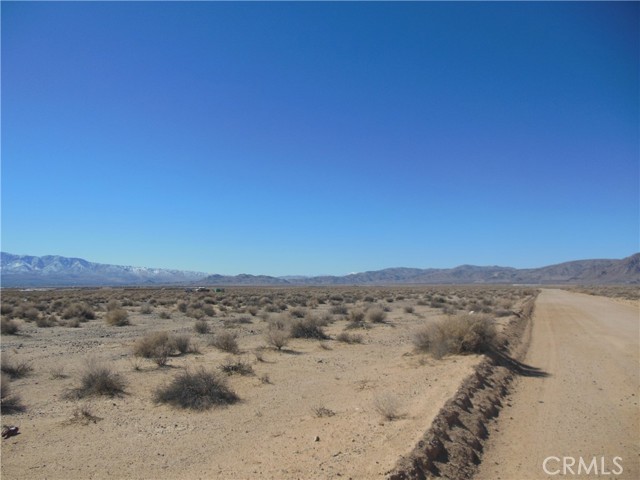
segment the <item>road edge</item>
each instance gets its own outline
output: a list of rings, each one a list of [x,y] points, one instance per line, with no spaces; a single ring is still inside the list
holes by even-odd
[[[472,477],[481,461],[483,448],[488,436],[488,422],[498,416],[503,405],[502,401],[510,392],[511,385],[518,372],[519,364],[524,358],[531,341],[532,319],[539,290],[533,296],[523,301],[514,311],[515,318],[511,319],[503,330],[504,342],[499,350],[486,356],[476,367],[471,375],[465,378],[452,398],[447,401],[435,418],[423,437],[409,454],[400,458],[395,467],[385,475],[388,480],[424,479],[434,478],[468,479]]]

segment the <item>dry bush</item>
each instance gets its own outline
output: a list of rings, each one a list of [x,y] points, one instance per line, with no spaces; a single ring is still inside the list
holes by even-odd
[[[38,318],[36,321],[36,325],[41,328],[47,328],[55,326],[58,324],[56,317],[52,315],[46,315],[48,316],[43,316]]]
[[[230,352],[228,353],[238,354],[240,350],[236,339],[236,335],[232,333],[226,332],[222,332],[215,335],[210,341],[210,345],[223,351]]]
[[[363,343],[363,339],[362,335],[356,334],[352,334],[345,332],[341,332],[341,333],[337,335],[336,340],[342,342],[350,344],[359,344]]]
[[[314,413],[316,417],[320,418],[327,417],[331,417],[335,415],[335,411],[334,411],[323,406],[317,406],[312,408],[312,410]]]
[[[111,326],[124,326],[129,325],[128,312],[123,309],[113,309],[108,311],[105,318],[106,323]]]
[[[166,403],[180,408],[202,410],[215,406],[225,406],[239,401],[239,397],[228,387],[225,379],[214,372],[210,372],[201,368],[194,372],[186,371],[179,373],[170,384],[159,388],[155,391],[154,400],[158,403]]]
[[[0,362],[1,366],[0,367],[1,372],[7,375],[12,379],[22,378],[27,376],[33,371],[33,367],[26,361],[13,362],[7,355],[3,355]]]
[[[194,331],[197,333],[202,334],[206,334],[210,333],[210,327],[206,320],[197,320],[194,324]]]
[[[77,318],[81,321],[94,320],[96,317],[95,313],[88,304],[84,303],[73,303],[64,309],[61,316],[65,320],[73,318]]]
[[[4,414],[8,414],[25,411],[25,408],[21,401],[21,398],[17,395],[12,394],[8,376],[3,373],[0,377],[0,413]]]
[[[228,375],[238,374],[244,376],[249,376],[254,375],[254,370],[250,364],[239,360],[227,359],[220,367],[221,370]]]
[[[185,335],[176,335],[171,337],[170,338],[170,342],[173,349],[178,351],[180,355],[181,354],[185,354],[191,352],[191,340],[189,336]]]
[[[168,358],[174,350],[174,345],[172,337],[166,332],[154,332],[137,341],[134,347],[133,352],[135,356],[152,359],[158,366],[162,366],[166,365]]]
[[[274,328],[269,328],[265,334],[265,339],[269,345],[273,346],[278,350],[280,350],[288,344],[290,337],[290,333],[286,330]]]
[[[400,418],[403,416],[400,412],[400,403],[398,399],[395,395],[388,393],[377,395],[374,399],[374,406],[375,410],[387,420],[392,421]]]
[[[143,314],[147,315],[152,313],[153,312],[153,308],[149,303],[145,303],[140,306],[140,313]]]
[[[404,307],[404,311],[409,314],[415,313],[413,312],[415,311],[414,307],[409,305]]]
[[[322,329],[322,328],[318,320],[312,317],[308,317],[303,319],[293,321],[290,328],[290,336],[294,338],[300,338],[324,340],[329,338]]]
[[[161,311],[159,314],[159,318],[164,319],[169,319],[171,318],[171,314],[169,312],[165,311]]]
[[[126,384],[124,379],[119,373],[115,372],[108,367],[92,360],[88,362],[87,366],[82,374],[79,387],[70,390],[65,393],[65,397],[69,399],[78,399],[90,396],[107,396],[111,397],[123,395]]]
[[[418,350],[430,353],[436,358],[440,358],[445,355],[452,354],[483,353],[493,347],[496,337],[496,331],[493,319],[486,315],[461,314],[448,319],[426,325],[414,334],[413,342]]]
[[[0,321],[0,333],[4,335],[14,335],[19,331],[19,327],[17,323],[13,320],[8,319],[3,317]]]
[[[386,312],[382,308],[378,307],[373,307],[367,311],[366,316],[368,321],[372,323],[384,323],[386,319]]]
[[[346,315],[348,312],[348,308],[344,305],[333,305],[330,309],[330,313],[336,315]]]

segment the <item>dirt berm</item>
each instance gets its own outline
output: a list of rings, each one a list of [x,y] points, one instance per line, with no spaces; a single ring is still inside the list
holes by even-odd
[[[401,458],[387,476],[388,480],[421,479],[435,478],[466,479],[471,478],[480,462],[484,443],[488,436],[487,422],[497,416],[509,391],[510,385],[516,375],[536,376],[545,374],[522,363],[531,339],[531,323],[535,302],[535,296],[525,301],[515,310],[516,316],[505,327],[502,333],[504,342],[493,351],[489,352],[484,360],[476,367],[475,372],[465,379],[456,393],[442,408],[423,437],[409,454]]]

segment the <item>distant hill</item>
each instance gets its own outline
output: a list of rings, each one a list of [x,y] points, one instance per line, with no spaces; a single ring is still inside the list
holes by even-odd
[[[205,277],[205,273],[142,267],[123,266],[94,263],[78,258],[71,258],[54,255],[40,256],[16,255],[3,252],[0,255],[0,264],[1,286],[6,287],[72,286],[133,285],[159,285],[189,283]]]
[[[82,259],[57,256],[45,256],[41,257],[18,255],[2,252],[0,273],[3,287],[134,285],[142,286],[187,284],[239,286],[258,285],[294,286],[299,285],[383,285],[418,284],[640,284],[640,253],[622,259],[580,260],[532,269],[517,269],[509,267],[464,265],[447,269],[394,268],[350,274],[345,276],[283,277],[243,274],[232,276],[175,270],[159,269],[93,263]]]

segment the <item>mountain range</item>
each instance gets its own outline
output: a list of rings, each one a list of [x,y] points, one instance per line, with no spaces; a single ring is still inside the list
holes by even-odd
[[[640,253],[621,259],[578,260],[538,268],[518,269],[510,267],[465,265],[446,269],[391,268],[339,276],[299,276],[279,277],[243,274],[231,276],[188,271],[114,265],[94,263],[78,258],[71,258],[53,255],[39,257],[26,255],[18,255],[2,252],[0,264],[1,287],[118,286],[189,285],[278,285],[283,286],[310,285],[386,285],[409,284],[640,284]]]

